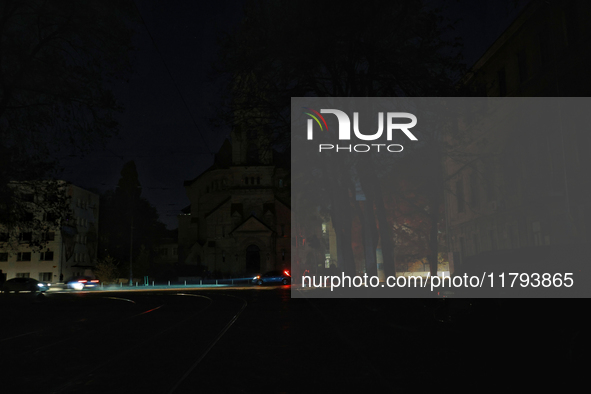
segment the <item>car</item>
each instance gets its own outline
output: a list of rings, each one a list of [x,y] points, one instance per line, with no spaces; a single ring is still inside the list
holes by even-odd
[[[290,273],[287,269],[283,271],[271,271],[266,273],[262,275],[258,275],[253,278],[252,282],[258,285],[262,285],[268,283],[280,283],[286,285],[291,282],[291,278]]]
[[[99,287],[99,280],[86,276],[76,277],[71,278],[66,282],[67,286],[67,289],[82,290],[91,290]]]
[[[29,292],[33,293],[40,292],[44,292],[49,290],[50,284],[46,282],[42,282],[31,278],[13,278],[5,282],[2,289],[6,294],[13,291],[16,293],[23,292]]]

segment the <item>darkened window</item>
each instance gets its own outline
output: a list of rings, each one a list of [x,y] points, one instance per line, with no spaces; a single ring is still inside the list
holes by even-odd
[[[489,236],[491,244],[491,250],[493,251],[497,250],[497,244],[494,232],[491,228],[491,230],[489,230]]]
[[[479,235],[477,234],[473,234],[474,253],[474,254],[478,254],[480,251],[479,239]]]
[[[40,261],[53,261],[54,257],[54,252],[52,251],[48,251],[44,252],[41,252],[40,255]]]
[[[247,134],[248,136],[247,145],[248,143],[247,158],[247,162],[250,164],[258,164],[259,160],[259,144],[257,138],[257,134],[256,130],[249,130]]]
[[[0,233],[0,242],[8,242],[9,238],[9,234],[7,233]]]
[[[260,177],[257,177],[257,185],[260,185]]]
[[[281,236],[284,237],[285,235],[285,225],[281,225]]]
[[[55,239],[55,232],[47,232],[46,235],[46,240],[49,241],[54,241]]]
[[[215,241],[209,241],[208,243],[208,247],[213,247],[211,248],[215,247],[216,244]]]
[[[40,272],[39,275],[39,280],[41,281],[48,282],[52,281],[52,272]]]
[[[223,252],[222,255],[222,262],[225,262],[225,252]]]
[[[518,64],[519,70],[520,82],[523,83],[527,80],[528,76],[527,58],[525,49],[524,49],[519,52],[518,53],[517,58],[518,56]]]
[[[32,232],[27,232],[23,233],[20,233],[19,236],[19,241],[32,241]]]
[[[248,177],[245,177],[245,181],[244,179],[246,185],[248,185]]]
[[[34,194],[24,194],[22,197],[23,201],[28,202],[34,202]]]
[[[58,220],[59,216],[53,213],[46,213],[45,215],[45,219],[46,221],[54,223],[55,222]]]
[[[254,185],[255,183],[254,177],[251,177],[250,180],[251,184]]]
[[[8,253],[0,253],[0,262],[4,262],[8,261]]]
[[[19,252],[17,255],[17,261],[31,261],[31,252]]]
[[[19,278],[28,278],[30,277],[30,273],[16,273],[16,277]]]
[[[475,209],[479,208],[480,204],[480,193],[478,179],[478,174],[474,171],[470,176],[470,180],[471,198],[472,208]]]
[[[565,12],[565,21],[567,33],[568,46],[575,43],[579,40],[580,34],[579,27],[577,10],[575,1],[570,1]]]
[[[507,91],[506,74],[505,68],[504,67],[499,70],[497,74],[498,78],[499,90],[499,96],[503,97],[507,95]]]
[[[551,54],[550,35],[548,26],[545,26],[538,35],[540,46],[540,59],[542,63],[546,63],[550,60]]]
[[[463,180],[457,181],[456,186],[457,209],[458,214],[459,213],[464,212],[465,208],[464,188],[463,181],[461,181]]]

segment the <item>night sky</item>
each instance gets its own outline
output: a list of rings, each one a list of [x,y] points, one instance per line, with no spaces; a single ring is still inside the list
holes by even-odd
[[[162,221],[171,229],[177,227],[176,214],[189,203],[183,187],[183,181],[194,178],[213,163],[213,155],[229,135],[229,129],[214,129],[209,122],[219,101],[221,85],[209,81],[210,70],[217,50],[217,38],[240,21],[244,1],[199,2],[150,0],[136,2],[148,28],[138,23],[135,43],[137,50],[131,54],[134,72],[128,84],[123,83],[112,88],[125,109],[120,118],[120,136],[109,141],[106,148],[84,155],[74,152],[62,161],[65,170],[60,177],[87,189],[96,189],[102,192],[116,187],[123,164],[130,160],[135,160],[143,189],[142,195],[158,209]],[[465,62],[471,66],[509,24],[523,7],[526,1],[501,1],[497,0],[475,1],[466,0],[454,1],[445,1],[450,18],[460,20],[455,33],[463,39]],[[190,110],[190,114],[183,102],[181,94]],[[174,82],[169,74],[164,62],[168,66]],[[150,32],[156,45],[151,41]]]

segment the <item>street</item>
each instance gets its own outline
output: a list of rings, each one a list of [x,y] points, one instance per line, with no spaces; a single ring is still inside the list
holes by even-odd
[[[481,382],[502,387],[513,377],[525,380],[545,372],[558,376],[563,372],[575,376],[590,342],[580,334],[584,320],[562,309],[550,310],[548,300],[506,300],[380,299],[291,299],[289,286],[244,287],[193,290],[62,292],[50,292],[35,297],[29,294],[11,294],[0,301],[1,321],[0,338],[2,382],[6,393],[136,393],[254,393],[347,392],[355,388],[376,391],[415,391],[416,387],[435,388],[455,382]]]

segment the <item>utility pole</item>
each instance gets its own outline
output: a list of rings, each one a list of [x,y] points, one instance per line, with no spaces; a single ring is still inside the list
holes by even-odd
[[[129,286],[132,286],[133,282],[133,270],[132,272],[133,264],[133,206],[132,209],[131,216],[130,237],[130,259]]]

